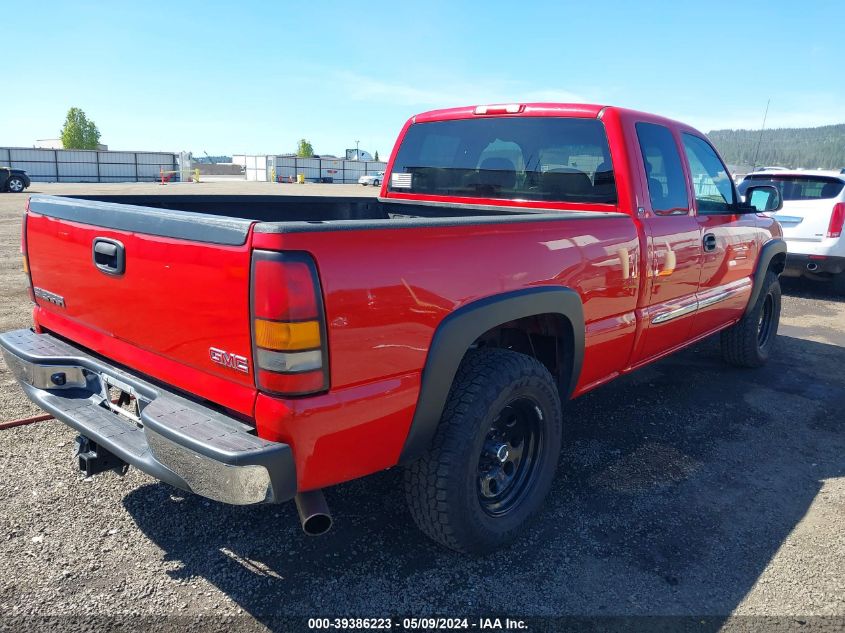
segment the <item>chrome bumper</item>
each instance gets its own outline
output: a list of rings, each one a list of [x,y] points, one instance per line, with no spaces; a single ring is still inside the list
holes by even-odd
[[[259,439],[246,424],[163,389],[95,357],[55,337],[25,329],[0,334],[0,346],[6,363],[30,399],[52,415],[127,463],[169,484],[220,502],[239,505],[288,501],[296,495],[296,475],[291,446]],[[135,419],[115,411],[109,396],[110,386],[136,397],[140,415]]]

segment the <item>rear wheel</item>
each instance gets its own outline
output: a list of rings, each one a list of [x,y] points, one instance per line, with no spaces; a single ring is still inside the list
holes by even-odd
[[[13,176],[8,179],[7,183],[7,187],[10,192],[15,193],[19,193],[23,192],[25,188],[25,184],[23,179],[17,176]]]
[[[721,332],[721,348],[723,359],[730,364],[741,367],[759,368],[768,360],[774,345],[777,333],[781,308],[781,290],[777,274],[770,270],[766,274],[761,291],[753,308],[735,325]]]
[[[504,545],[514,539],[525,522],[538,511],[551,486],[560,450],[562,426],[560,401],[555,381],[545,367],[533,358],[510,350],[481,349],[470,351],[459,368],[434,440],[426,455],[404,469],[404,487],[411,514],[422,531],[445,546],[461,552],[483,553]]]

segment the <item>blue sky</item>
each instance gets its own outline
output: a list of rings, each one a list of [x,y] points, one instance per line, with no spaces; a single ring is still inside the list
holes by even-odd
[[[822,1],[671,2],[455,1],[251,2],[247,1],[95,2],[80,0],[64,2],[40,1],[26,7],[21,20],[0,21],[0,46],[5,79],[0,85],[0,146],[31,146],[37,138],[56,137],[69,106],[81,106],[96,123],[110,149],[190,151],[216,154],[293,152],[298,138],[309,138],[317,152],[338,154],[359,139],[362,148],[386,157],[403,122],[414,113],[438,107],[497,102],[578,101],[619,105],[655,112],[686,121],[704,130],[728,127],[759,128],[768,97],[771,102],[767,127],[809,126],[845,122],[845,82],[842,77],[845,43],[838,26],[843,16],[840,3]]]

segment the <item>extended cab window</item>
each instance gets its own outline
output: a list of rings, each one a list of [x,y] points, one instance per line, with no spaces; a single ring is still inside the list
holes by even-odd
[[[413,124],[408,130],[399,149],[388,186],[388,191],[466,197],[612,204],[616,203],[616,187],[607,139],[603,124],[595,119],[538,117],[486,117]]]
[[[670,130],[662,125],[641,122],[635,125],[647,177],[649,194],[653,212],[664,214],[685,214],[689,212],[689,200],[683,168],[675,140]]]
[[[698,211],[705,213],[730,213],[735,202],[733,183],[726,169],[716,153],[707,141],[696,136],[684,133],[682,137],[685,152],[690,166],[690,170],[694,188]]]

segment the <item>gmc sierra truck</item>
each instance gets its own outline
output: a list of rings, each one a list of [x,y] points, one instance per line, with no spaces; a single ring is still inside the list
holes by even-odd
[[[719,331],[725,361],[756,368],[773,353],[781,302],[779,280],[787,252],[777,221],[764,214],[781,208],[780,195],[772,185],[749,186],[741,199],[720,157],[704,135],[684,123],[616,107],[562,104],[508,104],[439,110],[417,115],[406,123],[393,150],[378,199],[331,197],[162,195],[30,197],[23,225],[22,248],[32,301],[34,326],[0,335],[5,360],[30,399],[78,432],[77,459],[87,475],[134,466],[166,483],[227,504],[296,502],[306,533],[322,533],[332,522],[322,488],[400,465],[411,516],[426,535],[455,550],[482,553],[507,543],[542,505],[556,470],[565,420],[561,403]]]

